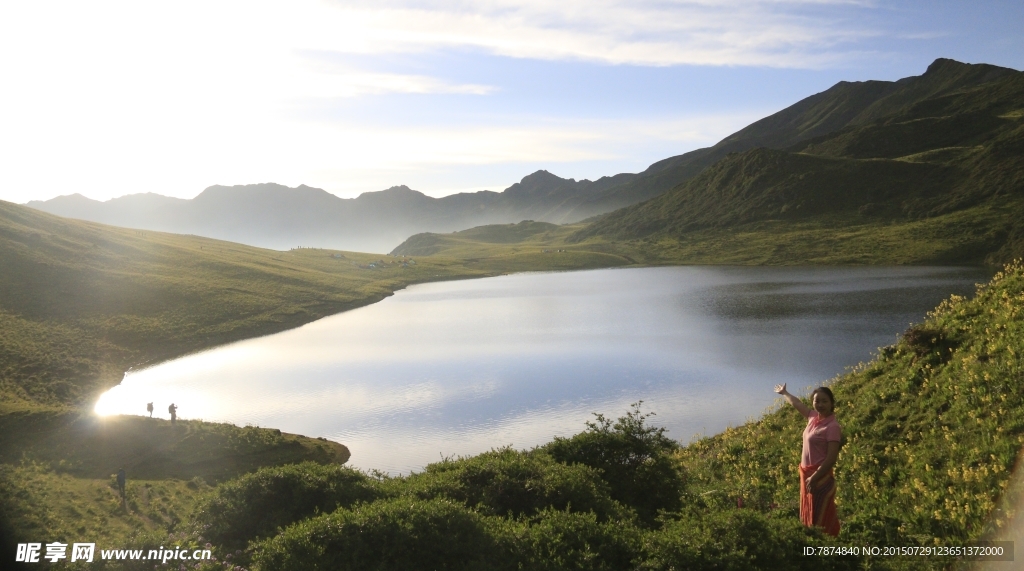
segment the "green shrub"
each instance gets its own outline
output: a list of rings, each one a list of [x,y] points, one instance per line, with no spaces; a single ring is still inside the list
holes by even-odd
[[[488,529],[489,520],[452,500],[443,498],[424,501],[396,498],[343,509],[295,524],[276,537],[256,545],[253,561],[259,571],[296,570],[365,571],[413,571],[514,569],[514,563]]]
[[[859,569],[857,558],[848,557],[804,556],[804,548],[823,545],[820,532],[804,527],[798,519],[786,516],[773,517],[751,509],[737,509],[733,508],[666,523],[661,529],[649,533],[645,551],[646,559],[640,567],[645,571],[663,571],[693,569],[710,569],[726,571],[741,571],[768,570],[775,571],[798,570],[819,571],[831,569]]]
[[[678,444],[664,435],[666,428],[649,426],[645,421],[654,413],[642,414],[639,401],[627,414],[613,422],[600,414],[595,414],[596,420],[587,423],[587,430],[570,438],[557,438],[543,448],[557,460],[569,464],[582,464],[599,470],[603,478],[610,486],[612,498],[636,510],[642,521],[650,524],[655,522],[659,510],[676,511],[681,507],[680,497],[685,483],[683,476],[673,463],[669,455],[678,448]]]
[[[559,463],[543,452],[522,452],[506,447],[471,457],[444,461],[427,466],[424,473],[412,476],[402,483],[406,491],[421,499],[447,497],[461,502],[485,515],[510,516],[528,516],[548,508],[581,512],[595,512],[600,519],[630,517],[629,511],[611,498],[608,485],[595,469],[582,465],[568,465]]]
[[[576,513],[552,510],[546,510],[526,529],[517,552],[520,559],[520,569],[543,571],[595,571],[632,569],[641,552],[642,532],[629,521],[599,521],[594,513]]]
[[[210,541],[227,548],[243,547],[249,540],[273,535],[278,529],[319,512],[330,512],[340,507],[347,507],[358,501],[371,501],[380,495],[371,479],[358,471],[337,465],[323,465],[307,462],[299,464],[261,469],[220,486],[211,497],[205,500],[197,507],[191,521],[195,530]]]

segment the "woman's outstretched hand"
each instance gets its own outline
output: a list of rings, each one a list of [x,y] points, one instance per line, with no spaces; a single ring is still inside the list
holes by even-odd
[[[786,394],[786,390],[787,384],[783,383],[784,384],[779,384],[775,386],[774,391],[775,392],[781,395],[785,395]]]

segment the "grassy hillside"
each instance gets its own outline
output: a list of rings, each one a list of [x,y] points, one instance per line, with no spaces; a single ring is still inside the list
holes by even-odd
[[[102,391],[119,382],[127,369],[231,341],[276,332],[338,312],[377,301],[410,283],[486,274],[451,261],[383,259],[376,255],[309,249],[278,252],[198,237],[129,230],[61,218],[5,202],[0,204],[0,314],[0,412],[23,408],[89,405]]]
[[[584,225],[580,224],[559,226],[531,221],[524,221],[518,224],[487,225],[449,234],[422,233],[412,236],[390,253],[397,256],[430,256],[422,259],[455,259],[469,267],[499,272],[572,270],[622,266],[637,263],[633,247],[603,242],[567,247],[566,238]]]
[[[954,297],[941,304],[924,323],[911,327],[895,345],[883,349],[876,359],[831,382],[845,439],[836,471],[845,538],[882,543],[913,544],[946,544],[983,537],[1006,525],[1015,510],[1000,502],[1024,441],[1024,387],[1020,383],[1024,342],[1024,269],[1018,262],[999,274],[971,300]],[[676,456],[693,479],[696,491],[712,489],[748,498],[753,504],[791,506],[797,492],[795,475],[803,420],[792,407],[784,407],[758,420],[692,444]]]
[[[346,461],[350,452],[341,444],[281,433],[277,430],[183,421],[172,427],[167,421],[134,417],[95,418],[89,411],[98,394],[121,381],[125,370],[231,341],[276,332],[343,310],[375,302],[410,283],[487,274],[450,261],[381,258],[367,254],[308,249],[279,252],[191,236],[142,232],[61,218],[0,201],[0,386],[0,548],[6,565],[13,557],[12,541],[95,540],[108,547],[124,547],[145,537],[163,538],[189,512],[198,495],[217,482],[261,467],[307,461],[337,465]],[[121,504],[111,478],[122,466],[129,476],[128,502]]]
[[[513,243],[501,243],[470,238],[481,233],[503,230],[496,226],[449,234],[423,234],[414,236],[394,250],[394,254],[418,254],[422,252],[462,260],[467,266],[527,270],[568,269],[630,265],[691,264],[777,265],[823,264],[827,265],[850,264],[894,265],[915,264],[995,264],[1024,254],[1024,232],[1014,222],[1017,213],[1024,209],[1024,200],[1014,197],[997,197],[975,206],[940,215],[908,221],[863,220],[855,224],[843,217],[826,217],[804,221],[769,220],[727,227],[702,228],[678,234],[653,233],[640,238],[616,239],[601,235],[579,239],[579,231],[587,227],[582,224],[561,226]]]
[[[997,535],[1014,521],[1023,489],[1011,488],[1011,474],[1024,441],[1024,388],[1020,382],[1024,344],[1024,266],[1016,262],[983,286],[974,299],[950,298],[871,361],[831,381],[845,438],[836,469],[841,536],[835,541],[798,524],[797,473],[803,417],[784,402],[759,419],[683,446],[667,438],[638,405],[616,421],[599,416],[580,433],[525,452],[503,447],[474,457],[442,460],[419,473],[397,479],[311,464],[264,469],[223,484],[205,495],[169,538],[185,546],[209,542],[233,557],[212,568],[240,565],[261,571],[296,569],[467,570],[471,569],[566,570],[641,569],[957,569],[958,559],[946,557],[813,557],[802,555],[806,546],[956,546]]]
[[[692,179],[708,167],[732,153],[743,152],[760,147],[783,150],[842,129],[871,124],[880,119],[902,113],[921,102],[972,89],[1020,73],[1013,70],[985,64],[967,64],[940,58],[931,64],[924,74],[895,81],[840,82],[825,91],[806,98],[727,137],[715,145],[658,161],[633,178],[602,193],[600,200],[616,207],[623,207],[653,198]]]
[[[961,242],[955,249],[926,259],[909,257],[911,262],[1002,263],[1022,254],[1023,225],[1015,213],[1021,209],[1024,192],[1024,74],[1009,70],[984,70],[952,63],[907,84],[916,87],[890,93],[861,111],[847,126],[794,144],[784,150],[760,148],[726,156],[689,181],[652,200],[611,213],[574,232],[565,242],[572,244],[589,240],[627,242],[648,239],[664,243],[700,240],[703,231],[728,229],[733,235],[754,232],[776,223],[818,225],[817,240],[829,240],[839,233],[876,226],[910,226],[939,217],[955,215],[957,223],[941,233],[944,240]],[[958,71],[975,79],[955,81]],[[792,261],[810,261],[800,255]],[[918,249],[915,239],[907,245]],[[671,260],[684,256],[668,254]]]

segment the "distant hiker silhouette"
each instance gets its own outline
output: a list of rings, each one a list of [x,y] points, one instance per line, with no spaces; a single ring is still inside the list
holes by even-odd
[[[148,404],[147,402],[147,410],[149,413],[151,419],[154,411],[154,404],[153,402],[149,402]]]
[[[176,422],[176,411],[178,407],[173,403],[169,405],[168,410],[170,414],[172,424],[173,426]]]
[[[126,497],[125,495],[126,483],[126,474],[123,467],[118,470],[117,476],[117,483],[120,494],[122,501],[125,501]]]

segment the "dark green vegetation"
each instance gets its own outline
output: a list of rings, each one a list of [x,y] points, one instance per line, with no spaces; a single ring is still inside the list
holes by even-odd
[[[208,540],[229,550],[251,543],[233,562],[260,569],[376,569],[389,570],[450,569],[603,569],[765,568],[780,569],[821,568],[821,562],[791,558],[805,546],[821,544],[823,539],[788,516],[732,509],[690,514],[680,509],[687,494],[686,476],[672,456],[679,446],[646,422],[649,417],[636,408],[614,423],[600,417],[582,433],[527,452],[503,448],[469,458],[450,459],[428,466],[424,472],[401,478],[372,477],[341,467],[324,467],[310,464],[262,470],[223,485],[199,504],[181,540],[196,546]],[[826,562],[825,569],[853,569],[854,561]],[[668,505],[655,506],[659,498]]]
[[[1017,215],[1024,203],[1024,73],[981,65],[971,66],[940,59],[922,76],[887,85],[887,93],[876,98],[863,97],[872,89],[871,83],[839,85],[854,101],[859,94],[862,104],[848,111],[849,121],[811,139],[812,130],[783,150],[759,148],[726,156],[686,183],[654,199],[607,216],[568,237],[571,243],[594,235],[625,241],[645,237],[684,240],[693,231],[728,228],[738,232],[772,222],[822,224],[821,230],[909,224],[926,220],[949,222],[945,237],[956,241],[920,262],[1003,263],[1024,252],[1024,229]],[[821,121],[825,123],[841,111],[833,109]]]
[[[19,412],[0,415],[0,549],[5,560],[13,554],[11,543],[18,541],[96,541],[107,549],[147,538],[159,542],[190,513],[197,498],[216,483],[265,466],[307,461],[334,464],[345,462],[350,456],[346,447],[333,442],[282,433],[278,430],[181,420],[173,427],[169,421],[135,417],[101,417],[75,412]],[[125,504],[121,503],[113,474],[123,467],[128,475]]]
[[[807,545],[948,546],[993,537],[1013,519],[1011,505],[1022,498],[1010,492],[1010,475],[1024,437],[1024,392],[1020,351],[1024,344],[1024,266],[1010,265],[970,300],[953,296],[869,362],[832,381],[845,438],[836,471],[842,533],[836,541],[799,525],[797,468],[804,419],[787,404],[758,420],[682,446],[668,438],[638,406],[614,422],[600,415],[581,433],[525,452],[503,447],[474,457],[451,459],[427,466],[424,472],[398,478],[309,463],[261,470],[221,485],[199,501],[191,516],[177,526],[174,540],[183,545],[214,544],[223,552],[242,550],[231,562],[259,570],[310,569],[426,570],[431,569],[931,569],[957,565],[955,559],[907,557],[808,557],[801,555]]]
[[[467,231],[449,235],[417,235],[398,247],[394,253],[424,252],[482,260],[513,257],[512,247],[618,256],[619,263],[848,264],[1002,264],[1024,254],[1024,225],[1017,213],[1024,211],[1024,73],[987,65],[970,65],[939,59],[923,75],[894,82],[843,83],[747,127],[712,147],[663,161],[662,175],[684,181],[651,199],[602,216],[588,223],[552,229],[500,247]]]

